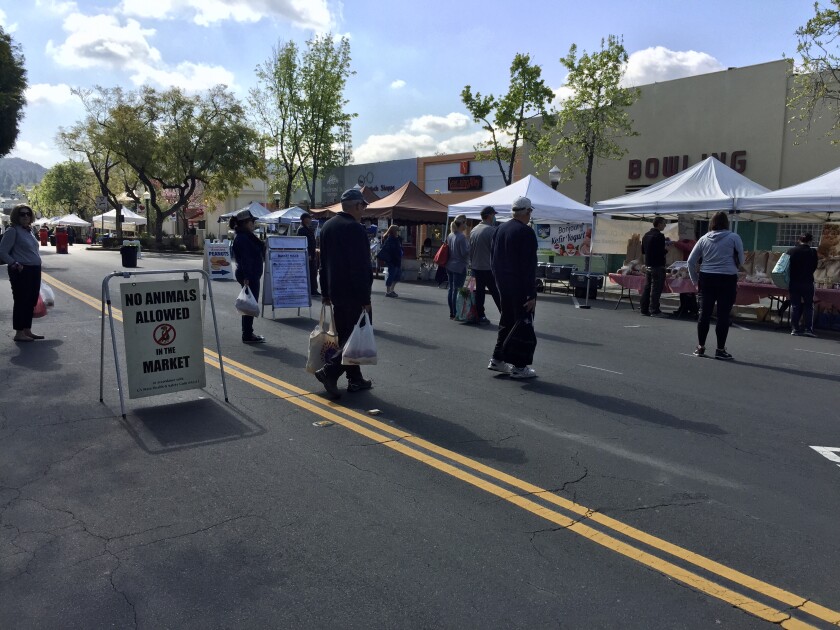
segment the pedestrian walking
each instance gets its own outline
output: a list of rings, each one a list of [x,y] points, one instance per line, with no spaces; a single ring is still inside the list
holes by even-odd
[[[526,197],[518,197],[512,204],[512,220],[506,222],[495,231],[492,246],[491,268],[496,281],[501,303],[501,315],[496,344],[488,366],[489,370],[510,374],[511,378],[524,379],[536,377],[536,372],[527,365],[515,364],[511,366],[504,361],[503,346],[515,324],[535,310],[536,298],[537,239],[534,230],[528,225],[533,209],[530,199]]]
[[[247,208],[238,212],[230,221],[230,227],[236,231],[232,247],[236,265],[235,277],[242,287],[248,287],[255,300],[259,303],[260,290],[265,254],[265,245],[254,232],[254,217]],[[253,327],[254,317],[243,315],[241,321],[242,342],[248,344],[260,344],[265,342],[265,337],[254,334]]]
[[[398,294],[395,292],[395,288],[401,277],[402,272],[401,267],[401,263],[403,256],[403,249],[401,244],[399,227],[396,225],[391,225],[386,231],[383,237],[382,246],[377,254],[377,258],[386,266],[387,273],[386,286],[386,297],[397,298]]]
[[[736,299],[738,267],[744,263],[743,243],[740,236],[730,231],[728,218],[726,212],[717,212],[712,217],[709,225],[710,231],[698,240],[688,258],[688,269],[691,280],[697,285],[700,298],[700,315],[697,328],[698,344],[693,355],[700,357],[705,356],[705,346],[713,310],[717,305],[715,329],[717,344],[714,358],[721,360],[733,360],[732,355],[725,349],[730,323],[730,312]]]
[[[31,329],[34,309],[38,300],[41,282],[41,260],[38,243],[31,231],[31,223],[33,219],[33,211],[29,206],[20,204],[14,207],[10,214],[10,226],[3,234],[0,244],[0,259],[8,265],[7,269],[13,296],[12,324],[16,333],[13,339],[17,342],[31,342],[45,337],[34,333]]]
[[[449,256],[445,266],[448,279],[448,303],[450,315],[450,320],[454,320],[456,315],[456,302],[458,289],[465,284],[469,254],[469,243],[464,233],[466,229],[466,215],[459,215],[450,223],[450,233],[446,240],[449,250]]]
[[[640,302],[640,310],[642,315],[646,316],[659,317],[663,316],[660,306],[660,299],[664,285],[666,272],[666,240],[663,233],[666,225],[665,217],[655,217],[652,228],[644,235],[641,245],[645,260],[646,269],[645,274],[646,280]]]
[[[326,222],[321,230],[320,284],[323,304],[333,306],[339,349],[344,347],[363,311],[367,310],[371,314],[371,288],[373,280],[368,233],[360,220],[367,203],[359,190],[354,188],[345,191],[341,197],[342,210]],[[347,392],[355,392],[370,389],[373,382],[363,378],[359,365],[342,365],[342,353],[338,352],[320,369],[315,372],[315,376],[333,398],[340,398],[337,381],[344,373],[348,379]]]
[[[316,257],[317,253],[317,248],[315,231],[312,225],[312,218],[309,213],[303,212],[300,217],[301,224],[297,231],[297,236],[304,236],[307,240],[308,262],[310,285],[310,292],[312,296],[320,296],[318,289],[318,265]]]
[[[814,276],[818,263],[817,253],[811,246],[813,239],[812,233],[805,233],[798,238],[798,245],[788,250],[790,275],[789,286],[789,297],[791,305],[791,335],[800,336],[816,337],[813,331],[813,304],[815,288]]]
[[[471,275],[475,278],[476,289],[475,294],[476,313],[478,318],[478,324],[489,324],[490,320],[486,317],[485,306],[486,291],[489,291],[497,308],[501,313],[501,306],[498,291],[491,267],[491,253],[493,237],[497,229],[495,220],[496,212],[492,206],[487,206],[482,209],[480,214],[482,221],[471,231],[469,239],[469,251]]]

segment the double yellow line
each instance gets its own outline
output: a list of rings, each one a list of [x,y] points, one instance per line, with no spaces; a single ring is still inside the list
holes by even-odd
[[[757,599],[772,600],[819,620],[840,627],[840,613],[676,545],[557,495],[549,491],[398,429],[271,376],[205,348],[205,362],[218,369],[224,360],[225,373],[288,402],[488,493],[611,550],[766,621],[793,629],[814,627],[790,614]],[[58,289],[97,309],[102,309],[100,301],[45,274],[45,279]],[[732,583],[732,588],[687,569],[685,564]],[[671,557],[667,560],[655,555],[652,550]],[[121,321],[121,312],[114,308],[114,316]],[[752,592],[747,594],[736,591],[737,586]]]

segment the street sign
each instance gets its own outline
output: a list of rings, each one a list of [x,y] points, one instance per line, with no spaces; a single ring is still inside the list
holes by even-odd
[[[198,279],[149,282],[127,282],[120,285],[127,372],[130,399],[205,387],[206,382],[202,330],[202,317]]]
[[[95,199],[95,206],[97,210],[101,212],[105,212],[108,207],[107,198],[102,195],[98,195]]]

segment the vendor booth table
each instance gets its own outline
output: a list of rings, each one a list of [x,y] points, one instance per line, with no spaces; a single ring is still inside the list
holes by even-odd
[[[609,273],[609,279],[621,287],[621,294],[614,310],[618,308],[622,300],[627,299],[631,307],[635,310],[632,300],[631,290],[635,290],[639,295],[643,291],[645,283],[645,276],[641,275],[625,275],[614,273]],[[690,279],[685,278],[675,279],[666,278],[662,294],[696,293],[696,288]]]

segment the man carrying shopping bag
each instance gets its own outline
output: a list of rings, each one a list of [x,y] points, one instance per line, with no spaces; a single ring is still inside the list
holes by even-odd
[[[348,189],[341,196],[342,211],[327,221],[321,231],[320,286],[324,304],[333,306],[339,348],[343,349],[364,310],[371,314],[371,289],[373,277],[370,261],[368,236],[360,220],[367,203],[358,189]],[[324,367],[314,373],[332,398],[339,398],[338,378],[345,373],[348,381],[347,392],[355,392],[371,389],[372,382],[363,378],[359,365],[342,365],[342,353],[338,352],[328,360]]]

